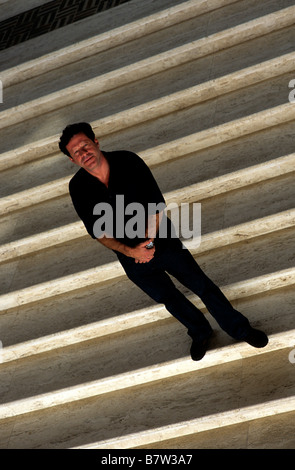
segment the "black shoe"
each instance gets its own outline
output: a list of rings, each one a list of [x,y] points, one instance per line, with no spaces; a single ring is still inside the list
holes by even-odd
[[[211,336],[211,333],[207,338],[202,341],[193,340],[190,351],[190,354],[193,361],[198,361],[202,359],[205,355],[208,347],[209,340]]]
[[[263,332],[259,330],[252,328],[251,328],[249,332],[243,340],[252,346],[257,348],[261,348],[265,347],[268,343],[268,339],[267,335]]]

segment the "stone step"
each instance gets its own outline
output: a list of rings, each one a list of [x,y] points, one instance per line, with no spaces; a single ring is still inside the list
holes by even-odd
[[[237,186],[229,186],[223,183],[223,178],[217,178],[215,186],[218,190],[213,192],[205,186],[202,193],[204,198],[201,208],[202,226],[202,238],[188,245],[198,254],[208,251],[208,246],[212,249],[220,248],[226,245],[226,239],[234,243],[280,231],[292,226],[294,219],[292,182],[294,177],[289,171],[284,175],[284,161],[290,165],[290,159],[276,161],[274,168],[270,163],[264,173],[256,171],[258,167],[249,169],[244,174],[247,184],[242,184],[241,174],[236,175],[228,174],[226,182],[238,182]],[[113,254],[96,243],[87,236],[80,223],[76,223],[80,238],[77,231],[72,239],[63,237],[70,236],[67,228],[47,234],[50,236],[54,235],[50,242],[46,240],[46,231],[42,237],[45,242],[40,244],[37,236],[5,245],[1,247],[2,261],[6,260],[6,264],[2,266],[1,283],[3,292],[18,290],[41,283],[45,286],[56,279],[55,286],[59,284],[58,278],[71,278],[74,284],[78,282],[81,274],[82,278],[88,273],[90,277],[100,270],[104,279],[104,266],[111,266],[114,258]],[[202,184],[191,186],[186,194],[184,188],[169,194],[167,200],[169,204],[186,201],[192,203],[202,200],[201,192],[196,191]],[[27,254],[31,253],[35,256],[18,258],[15,251],[19,248],[27,250]],[[122,275],[114,268],[115,277]],[[109,270],[110,279],[113,279],[112,269]],[[37,249],[34,253],[34,242]],[[202,241],[200,249],[197,245]],[[247,229],[247,223],[252,230]],[[256,200],[261,201],[257,206]],[[69,228],[73,230],[73,225]],[[237,237],[239,233],[243,234]]]
[[[187,105],[187,94],[186,89],[198,90],[197,94],[192,94],[192,102],[198,102],[198,96],[205,98],[209,96],[216,96],[220,95],[219,87],[215,87],[215,78],[225,92],[243,85],[241,76],[244,76],[245,83],[250,83],[254,80],[260,80],[260,76],[266,76],[261,66],[259,75],[255,72],[261,63],[268,69],[268,64],[272,68],[273,60],[280,61],[279,57],[283,55],[287,60],[287,54],[291,52],[294,41],[292,28],[287,28],[287,35],[283,29],[274,35],[270,34],[259,42],[248,41],[242,48],[229,48],[212,57],[205,58],[207,63],[194,62],[194,67],[191,62],[187,71],[183,75],[183,67],[173,68],[167,76],[162,74],[155,87],[155,78],[148,84],[144,85],[140,93],[135,94],[132,86],[129,90],[124,87],[124,93],[119,96],[106,96],[106,103],[95,101],[101,114],[104,107],[107,115],[97,121],[97,116],[93,116],[93,122],[96,133],[100,136],[109,129],[110,114],[111,120],[116,126],[115,130],[119,130],[121,121],[123,128],[135,124],[137,116],[139,124],[146,119],[143,112],[140,116],[140,111],[146,109],[153,113],[154,117],[159,116],[159,112],[164,113],[167,105],[167,112],[171,112],[171,105],[176,110]],[[5,130],[5,140],[0,159],[0,170],[43,157],[56,153],[58,148],[57,144],[61,130],[66,123],[61,122],[58,127],[58,134],[48,138],[48,132],[45,139],[37,140],[36,135],[40,123],[33,124],[33,120],[31,126],[35,130],[30,140],[35,143],[23,147],[15,133],[10,134],[13,147],[17,145],[17,149],[5,152],[5,146],[9,144],[10,129]],[[156,90],[160,97],[166,96],[166,106],[163,106],[161,98],[150,102]],[[60,122],[59,113],[53,113],[55,121]],[[126,111],[122,113],[118,112],[122,103]],[[19,132],[27,134],[28,125]],[[127,94],[131,95],[129,101],[124,104]],[[137,82],[137,89],[141,86],[141,82]],[[238,70],[237,74],[232,74],[233,70]],[[227,84],[227,74],[231,77]],[[112,102],[116,102],[116,107],[112,107]],[[139,101],[133,101],[138,95]],[[173,71],[172,84],[170,76]],[[157,90],[163,88],[159,95]],[[198,77],[203,70],[203,76]],[[243,70],[239,76],[239,69]],[[253,57],[253,48],[256,52]],[[212,79],[208,83],[208,77]],[[200,85],[195,88],[199,81]],[[89,120],[89,113],[86,119]],[[189,81],[189,77],[194,77]],[[143,106],[142,101],[146,102]]]
[[[50,352],[71,346],[72,347],[76,344],[81,345],[85,342],[115,335],[120,332],[124,332],[150,324],[155,324],[167,319],[171,319],[170,314],[160,305],[154,305],[122,314],[66,330],[57,332],[46,336],[41,336],[37,338],[8,346],[4,346],[1,352],[1,363],[8,363]],[[248,280],[234,283],[223,287],[222,290],[231,302],[241,301],[245,298],[253,297],[264,294],[269,291],[280,291],[280,289],[292,288],[295,281],[295,270],[291,268],[285,270],[264,275]],[[202,302],[191,294],[188,297],[198,308],[205,312]]]
[[[252,132],[267,128],[283,122],[287,122],[293,119],[295,115],[294,107],[289,103],[249,116],[214,127],[204,131],[199,132],[153,148],[141,153],[141,156],[151,168],[155,165],[171,160],[198,150],[224,142]],[[1,198],[0,203],[1,214],[6,214],[50,199],[59,197],[68,193],[68,187],[69,177],[54,181],[8,196]],[[287,160],[295,157],[293,155],[286,157],[286,168],[289,165]],[[260,168],[255,168],[254,172],[260,169],[264,172],[265,165],[261,165]],[[279,162],[273,161],[271,167],[279,166]]]
[[[294,221],[294,210],[290,209],[276,214],[252,221],[248,221],[245,223],[225,229],[217,231],[213,233],[208,233],[202,236],[202,244],[198,252],[220,247],[235,241],[242,241],[274,231],[283,229],[293,225]],[[0,246],[0,262],[3,263],[30,254],[55,246],[66,243],[70,240],[85,239],[85,229],[82,222],[74,222],[76,223],[66,225],[59,228],[21,239]],[[195,246],[195,241],[189,242],[184,240],[185,245],[191,249]],[[169,203],[176,202],[176,197],[174,197]],[[178,200],[179,204],[182,201]]]
[[[269,446],[280,437],[284,445],[291,446],[290,435],[294,434],[294,365],[289,357],[294,348],[294,254],[291,247],[294,236],[294,160],[293,137],[294,105],[288,102],[288,84],[293,75],[294,7],[291,0],[257,2],[240,0],[185,1],[147,0],[140,11],[138,0],[120,9],[124,17],[111,19],[110,13],[85,21],[78,42],[72,26],[54,34],[56,40],[68,31],[70,36],[57,47],[48,38],[40,38],[40,48],[33,50],[38,41],[31,41],[22,63],[14,67],[23,45],[12,50],[3,74],[8,109],[0,113],[4,121],[0,137],[4,148],[0,157],[1,185],[6,184],[1,201],[1,282],[5,292],[0,298],[1,369],[0,440],[1,448],[167,448],[242,447]],[[236,308],[247,315],[252,325],[267,331],[271,342],[262,351],[230,339],[209,315],[215,334],[205,358],[196,364],[189,357],[190,342],[182,327],[161,305],[156,305],[128,280],[112,253],[91,241],[71,206],[67,185],[74,170],[65,157],[62,161],[56,145],[67,113],[73,120],[84,106],[104,147],[107,151],[132,145],[152,169],[168,203],[202,202],[202,239],[184,241],[202,268],[220,287]],[[202,301],[182,286],[178,288],[208,316]],[[91,29],[97,18],[101,23],[109,18],[98,34]],[[70,105],[72,92],[77,103]],[[118,109],[106,104],[118,102]],[[92,259],[95,247],[98,260]],[[0,55],[2,64],[7,52]]]
[[[265,420],[262,418],[270,418],[290,414],[288,421],[292,421],[295,402],[295,397],[288,397],[259,404],[215,414],[193,420],[181,422],[174,425],[165,426],[158,428],[154,428],[148,431],[135,433],[112,439],[92,443],[92,444],[75,447],[71,449],[119,449],[154,448],[155,443],[158,449],[162,447],[158,445],[163,443],[163,449],[167,448],[165,441],[191,436],[191,443],[195,434],[199,439],[199,434],[211,431],[218,430],[223,432],[228,427],[243,423],[258,421],[258,427],[261,420],[263,427],[270,426],[271,420]],[[148,458],[147,462],[160,462],[162,457],[156,454],[152,458]],[[191,454],[188,452],[183,460],[189,463]],[[221,448],[215,441],[211,448]],[[281,439],[287,438],[288,434],[282,433]],[[227,445],[229,445],[229,441],[227,436]],[[244,435],[243,441],[247,440]],[[170,461],[174,460],[171,456]],[[241,445],[234,443],[240,447]],[[265,446],[267,449],[271,447]],[[174,461],[178,461],[177,457]],[[256,447],[253,442],[253,447]]]
[[[4,68],[1,72],[1,76],[4,86],[8,87],[66,65],[74,63],[103,51],[111,49],[121,44],[136,40],[165,28],[170,27],[194,17],[236,2],[238,0],[216,0],[208,4],[207,0],[202,0],[196,3],[195,0],[191,0],[172,6],[167,2],[162,1],[161,10],[155,13],[140,18],[132,22],[127,23],[109,30],[101,34],[93,36],[39,57],[36,59],[28,60],[8,69]],[[95,17],[96,26],[96,30],[101,30],[101,26],[107,26],[105,18],[112,19],[112,12],[107,12]],[[124,7],[125,11],[130,10],[128,5]],[[140,4],[141,13],[145,12]],[[71,30],[75,28],[71,27],[67,31]],[[144,2],[147,4],[151,4],[151,2]],[[119,14],[116,19],[120,19]],[[155,1],[153,6],[155,9]]]
[[[11,292],[1,295],[1,310],[3,311],[39,301],[59,295],[79,290],[93,286],[120,278],[124,277],[124,272],[121,266],[116,260],[112,262],[81,271],[75,272],[71,274],[49,280],[18,289],[18,291],[15,285]],[[273,235],[276,241],[273,248],[278,251],[282,250],[280,262],[284,263],[284,259],[283,252],[287,257],[287,252],[283,251],[290,245],[290,241],[286,241],[280,245],[279,239],[282,233],[276,231]],[[260,244],[254,239],[251,244],[252,256],[258,256],[255,252],[254,248],[256,243]],[[271,261],[264,257],[263,263],[269,264]],[[232,249],[237,249],[235,244]],[[292,258],[290,258],[289,263],[292,263]],[[288,231],[286,235],[288,240]],[[255,258],[252,259],[254,263]]]
[[[133,81],[137,81],[184,63],[214,52],[224,47],[229,47],[253,38],[274,30],[281,29],[292,24],[295,11],[294,6],[251,21],[222,32],[214,34],[212,38],[209,37],[180,46],[168,52],[166,51],[152,57],[113,71],[81,83],[63,89],[62,94],[58,91],[9,109],[0,113],[0,123],[2,129],[41,115],[82,101],[96,95],[127,84]],[[199,42],[203,41],[203,49]]]
[[[162,305],[156,305],[127,279],[74,292],[70,292],[58,297],[49,298],[37,303],[26,304],[2,313],[0,317],[3,360],[9,362],[27,357],[31,360],[37,355],[58,352],[62,347],[81,348],[85,348],[90,341],[104,340],[102,344],[108,344],[111,336],[115,335],[113,341],[118,342],[118,334],[121,334],[123,343],[131,333],[136,340],[140,337],[143,345],[149,336],[148,328],[161,338],[154,339],[160,344],[166,344],[169,349],[162,359],[184,353],[183,347],[189,342],[181,325],[170,316]],[[223,258],[218,254],[213,261],[213,267],[202,259],[198,260],[201,266],[209,276],[217,282],[236,308],[245,313],[252,323],[264,329],[270,334],[291,329],[294,321],[293,313],[294,307],[294,274],[290,268],[271,274],[267,270],[258,272],[256,265],[248,273],[253,272],[252,278],[245,280],[245,274],[238,273],[237,278],[227,275],[227,268],[235,271],[236,255],[229,266],[219,274],[216,269],[216,263],[223,263],[227,252]],[[204,306],[200,300],[179,285],[180,290],[205,313]],[[179,347],[171,341],[171,337],[179,337]],[[142,366],[144,359],[140,355],[138,367]],[[147,357],[155,350],[151,347]],[[119,363],[117,371],[121,371]],[[116,297],[111,293],[116,291]],[[245,250],[241,255],[245,257]],[[221,329],[216,325],[217,331]]]
[[[117,262],[99,266],[58,279],[55,265],[59,262],[54,258],[52,275],[52,281],[15,291],[15,283],[11,293],[1,296],[2,313],[1,318],[1,338],[5,347],[51,334],[56,334],[73,327],[82,326],[86,323],[96,323],[98,319],[112,323],[112,318],[122,314],[123,323],[128,322],[130,311],[141,309],[144,321],[146,308],[149,307],[149,312],[167,315],[162,306],[158,310],[150,307],[150,300],[128,281]],[[187,243],[199,263],[208,274],[212,278],[221,286],[227,283],[246,282],[244,291],[241,287],[237,292],[227,291],[229,297],[236,299],[255,294],[255,288],[259,290],[260,282],[256,277],[267,276],[261,288],[264,292],[293,285],[294,277],[292,273],[292,241],[294,221],[294,211],[287,211],[281,216],[275,215],[274,220],[270,217],[237,227],[210,233],[203,237],[200,247],[194,247],[193,242]],[[41,282],[43,273],[39,269],[38,259],[33,262],[32,268],[30,259],[17,270],[14,281],[22,284],[31,273],[32,269],[33,277],[29,281]],[[276,269],[283,272],[272,276],[272,258],[277,258]],[[112,291],[116,292],[116,298],[109,296]],[[72,281],[71,285],[67,284],[66,279]],[[116,324],[122,322],[116,317]]]
[[[179,147],[178,154],[183,153],[182,158],[172,160],[165,163],[165,165],[154,166],[153,171],[164,193],[171,193],[175,189],[179,190],[182,181],[182,187],[186,184],[192,185],[197,181],[207,180],[211,177],[224,175],[226,171],[230,172],[239,168],[244,169],[245,165],[261,163],[270,158],[279,158],[283,155],[287,155],[289,151],[293,152],[292,131],[292,121],[269,128],[260,132],[246,135],[236,140],[227,140],[219,145],[210,147],[207,141],[204,149],[185,155],[186,149],[184,145]],[[15,212],[1,219],[2,244],[18,240],[37,233],[49,232],[55,227],[61,229],[61,227],[77,220],[77,216],[71,205],[68,195]],[[274,199],[271,204],[267,202],[267,195],[265,193],[263,206],[266,210],[276,206],[278,212],[291,208],[285,204],[287,195],[281,195],[281,206]],[[275,191],[281,192],[284,187],[276,184],[272,185],[270,179],[269,188],[271,194]],[[270,214],[269,210],[265,213],[255,211],[257,218]],[[293,177],[291,172],[289,178],[286,174],[285,185],[289,186],[288,179]],[[222,205],[217,210],[222,210]],[[211,226],[208,231],[213,231]],[[290,190],[294,186],[290,184]],[[219,228],[216,223],[215,229]],[[266,185],[263,182],[262,188]],[[203,205],[206,200],[202,200]],[[288,109],[292,109],[292,105]],[[196,147],[198,143],[196,139]]]
[[[225,200],[221,200],[221,207],[228,204],[230,209],[224,214],[220,210],[221,219],[230,224],[226,230],[222,221],[218,220],[216,225],[218,229],[214,232],[209,232],[202,236],[200,247],[192,241],[186,243],[196,257],[206,266],[208,265],[212,276],[220,276],[220,281],[224,283],[224,274],[218,272],[218,266],[223,266],[224,261],[229,269],[229,259],[232,258],[233,280],[238,278],[244,272],[250,277],[259,275],[259,270],[263,269],[264,274],[272,270],[272,260],[266,250],[271,248],[278,258],[276,269],[284,269],[292,266],[292,242],[292,228],[294,224],[294,210],[290,209],[281,213],[270,215],[258,220],[246,201],[253,199],[249,192],[241,193],[240,198],[244,205],[235,205],[232,195],[225,205]],[[79,297],[79,293],[86,289],[98,289],[100,281],[103,288],[106,284],[106,292],[113,288],[115,282],[124,280],[123,273],[118,263],[111,260],[107,263],[103,263],[104,258],[109,252],[102,247],[100,252],[98,247],[94,247],[92,240],[89,240],[89,250],[83,250],[84,238],[80,246],[62,246],[60,251],[55,248],[47,253],[41,253],[41,257],[28,258],[17,264],[17,273],[14,264],[3,265],[2,272],[2,279],[4,291],[10,291],[1,297],[2,310],[33,305],[33,311],[40,308],[35,303],[41,302],[40,306],[42,311],[42,299],[69,294]],[[270,204],[269,195],[271,191],[275,196],[273,204],[277,204],[276,198],[282,199],[287,196],[279,193],[273,186],[266,188],[266,199]],[[237,220],[237,214],[240,218],[244,211],[243,224],[233,226],[233,220]],[[255,189],[253,193],[263,206],[265,202],[260,193]],[[219,264],[216,264],[216,250],[220,256]],[[214,205],[212,216],[216,218],[217,209]],[[93,247],[97,253],[97,260],[93,259]],[[86,262],[81,263],[81,252],[86,258]],[[248,259],[247,269],[243,264],[243,260]],[[107,279],[113,284],[107,287],[106,283]],[[85,305],[81,305],[81,311],[85,310]],[[247,220],[251,214],[253,220]],[[118,305],[112,307],[117,311]],[[123,290],[130,287],[124,285]],[[246,252],[242,255],[245,247]]]
[[[294,410],[294,385],[291,372],[293,365],[288,361],[292,339],[281,333],[280,337],[271,336],[269,345],[262,352],[242,343],[236,344],[229,347],[208,351],[203,361],[195,363],[185,358],[130,373],[112,377],[98,383],[90,382],[81,387],[66,389],[1,405],[1,414],[3,426],[2,442],[5,438],[5,431],[12,423],[14,432],[10,432],[10,445],[16,446],[24,427],[32,429],[30,435],[24,436],[21,446],[25,448],[31,444],[35,448],[46,446],[63,448],[87,446],[100,448],[130,448],[159,443],[186,435],[203,432],[208,429],[221,429],[233,424],[290,412]],[[55,420],[61,414],[68,417],[65,421]],[[52,434],[52,420],[57,422]],[[157,407],[154,401],[157,396]],[[39,432],[42,425],[43,432]]]
[[[87,383],[50,392],[11,402],[8,402],[0,405],[0,421],[9,418],[41,410],[95,397],[120,390],[145,385],[172,377],[174,378],[188,373],[210,368],[216,369],[219,365],[234,362],[246,358],[259,356],[283,350],[288,350],[293,347],[295,330],[290,331],[270,336],[268,346],[262,350],[258,350],[243,342],[234,344],[221,348],[210,350],[206,355],[206,359],[199,362],[192,361],[190,357],[180,358],[179,360],[153,365],[137,370],[128,370],[128,372]]]
[[[227,182],[240,184],[226,187],[222,178],[217,178],[219,190],[210,191],[210,186],[206,197],[206,184],[195,184],[183,197],[184,188],[166,195],[168,214],[179,229],[178,219],[180,211],[186,208],[180,204],[200,204],[201,220],[202,249],[206,248],[208,241],[212,240],[211,247],[213,247],[216,232],[225,233],[232,241],[236,240],[234,234],[240,231],[245,234],[245,240],[251,238],[251,234],[247,229],[247,223],[251,228],[254,237],[258,232],[262,235],[268,231],[279,230],[292,224],[294,215],[293,208],[294,192],[290,184],[293,179],[292,172],[283,173],[284,168],[278,166],[279,174],[275,173],[272,178],[267,179],[271,175],[271,171],[256,176],[264,179],[257,181],[250,179],[251,183],[249,187],[237,178],[228,178]],[[1,263],[14,262],[25,255],[40,255],[44,249],[43,261],[39,256],[39,262],[46,267],[46,256],[51,264],[56,256],[59,263],[68,259],[73,266],[79,266],[78,259],[73,253],[81,252],[81,256],[87,256],[95,249],[98,255],[96,262],[100,265],[107,262],[113,258],[103,254],[108,252],[97,243],[94,245],[81,222],[46,231],[5,244],[0,247]],[[186,237],[180,226],[179,235],[187,242]],[[258,194],[262,205],[253,204]],[[229,205],[224,220],[224,204]],[[276,194],[270,199],[268,195],[270,190]],[[190,220],[190,227],[197,225]],[[204,192],[199,191],[203,185]],[[224,245],[220,238],[220,246]],[[271,222],[272,216],[276,223]],[[256,183],[260,183],[259,190]],[[200,243],[198,238],[195,243]],[[246,171],[243,177],[247,177]],[[282,202],[278,204],[280,198]],[[44,209],[44,214],[48,215]]]
[[[213,192],[205,187],[203,194],[204,200],[201,206],[201,221],[202,231],[197,238],[191,245],[197,247],[202,241],[200,252],[207,250],[206,246],[211,246],[211,249],[224,246],[226,237],[233,242],[250,239],[290,227],[294,222],[294,211],[292,207],[294,196],[291,184],[293,177],[288,171],[284,177],[284,166],[277,164],[274,174],[270,164],[263,174],[251,169],[256,179],[249,177],[250,169],[244,176],[248,184],[242,184],[241,174],[237,177],[228,178],[227,182],[238,182],[237,186],[222,185],[222,178],[218,178],[215,187],[220,189]],[[114,266],[115,277],[121,275],[112,261],[114,255],[96,243],[89,237],[85,238],[86,233],[78,222],[77,229],[72,239],[61,238],[69,235],[68,229],[49,233],[49,237],[54,235],[50,243],[46,238],[46,231],[42,237],[45,243],[39,244],[38,236],[30,237],[14,243],[3,245],[1,249],[2,261],[6,260],[6,264],[2,266],[2,274],[1,279],[2,291],[15,290],[42,282],[51,282],[56,278],[61,278],[72,279],[74,285],[82,275],[85,279],[101,270],[103,279],[104,266],[108,266],[110,280],[113,276],[110,266]],[[172,203],[198,202],[202,199],[196,189],[202,185],[194,185],[191,192],[187,192],[183,196],[184,189],[180,190],[177,198],[174,191],[166,200],[172,207],[171,216],[178,228],[179,206],[174,211]],[[34,257],[24,257],[20,259],[16,256],[18,247],[27,250],[27,254],[32,253]],[[247,235],[236,238],[241,231]],[[269,190],[275,195],[270,201]],[[260,204],[254,204],[255,198],[259,198]],[[186,236],[180,226],[180,236]],[[39,253],[33,251],[34,243]],[[15,271],[16,266],[20,274],[16,276]],[[93,249],[97,255],[93,258]],[[249,232],[247,224],[253,231]],[[219,238],[219,244],[214,245]],[[226,213],[223,209],[228,206]],[[69,229],[73,230],[73,224]],[[26,272],[25,277],[21,274]]]
[[[134,105],[129,109],[109,115],[93,122],[93,126],[99,133],[100,138],[109,133],[113,133],[123,129],[143,123],[147,120],[155,119],[205,101],[246,87],[283,74],[292,71],[292,65],[294,61],[294,52],[292,52],[270,60],[260,60],[258,64],[247,67],[232,73],[229,71],[224,75],[194,86],[188,86],[184,83],[185,89],[151,101],[150,98],[144,103],[139,105]],[[48,153],[57,151],[59,135],[34,143],[35,150],[32,149],[32,144],[29,148],[23,147],[13,151],[3,152],[0,160],[1,170],[18,164],[25,161],[24,158],[28,151],[32,154],[30,158],[40,158]],[[18,114],[18,119],[22,120],[21,114]]]

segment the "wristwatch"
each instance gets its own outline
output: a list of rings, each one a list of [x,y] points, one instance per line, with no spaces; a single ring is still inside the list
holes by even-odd
[[[145,246],[147,247],[145,248],[150,249],[154,247],[154,242],[151,241],[150,243]]]

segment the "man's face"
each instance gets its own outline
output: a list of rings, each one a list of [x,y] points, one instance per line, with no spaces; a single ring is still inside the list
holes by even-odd
[[[99,143],[96,138],[94,142],[88,137],[84,133],[80,133],[72,137],[66,147],[70,154],[70,158],[74,163],[88,171],[94,170],[99,164],[101,159],[101,153],[99,147]]]

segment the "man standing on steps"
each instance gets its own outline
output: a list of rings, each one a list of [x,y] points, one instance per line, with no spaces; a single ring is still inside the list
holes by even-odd
[[[204,273],[176,235],[172,223],[163,210],[165,203],[163,196],[150,170],[140,157],[130,151],[118,151],[110,152],[102,151],[89,123],[77,123],[67,126],[63,131],[59,144],[60,150],[70,158],[80,168],[70,181],[69,188],[73,204],[91,237],[115,252],[129,279],[138,286],[156,302],[164,304],[167,310],[185,326],[192,341],[190,352],[192,360],[200,360],[205,355],[212,329],[204,315],[176,288],[168,274],[172,275],[201,299],[210,313],[222,328],[232,337],[258,348],[266,346],[268,339],[265,333],[251,327],[247,318],[233,308],[221,291]],[[133,213],[139,208],[143,209],[144,217],[140,219],[138,230],[134,232]],[[163,225],[165,236],[161,235]]]

